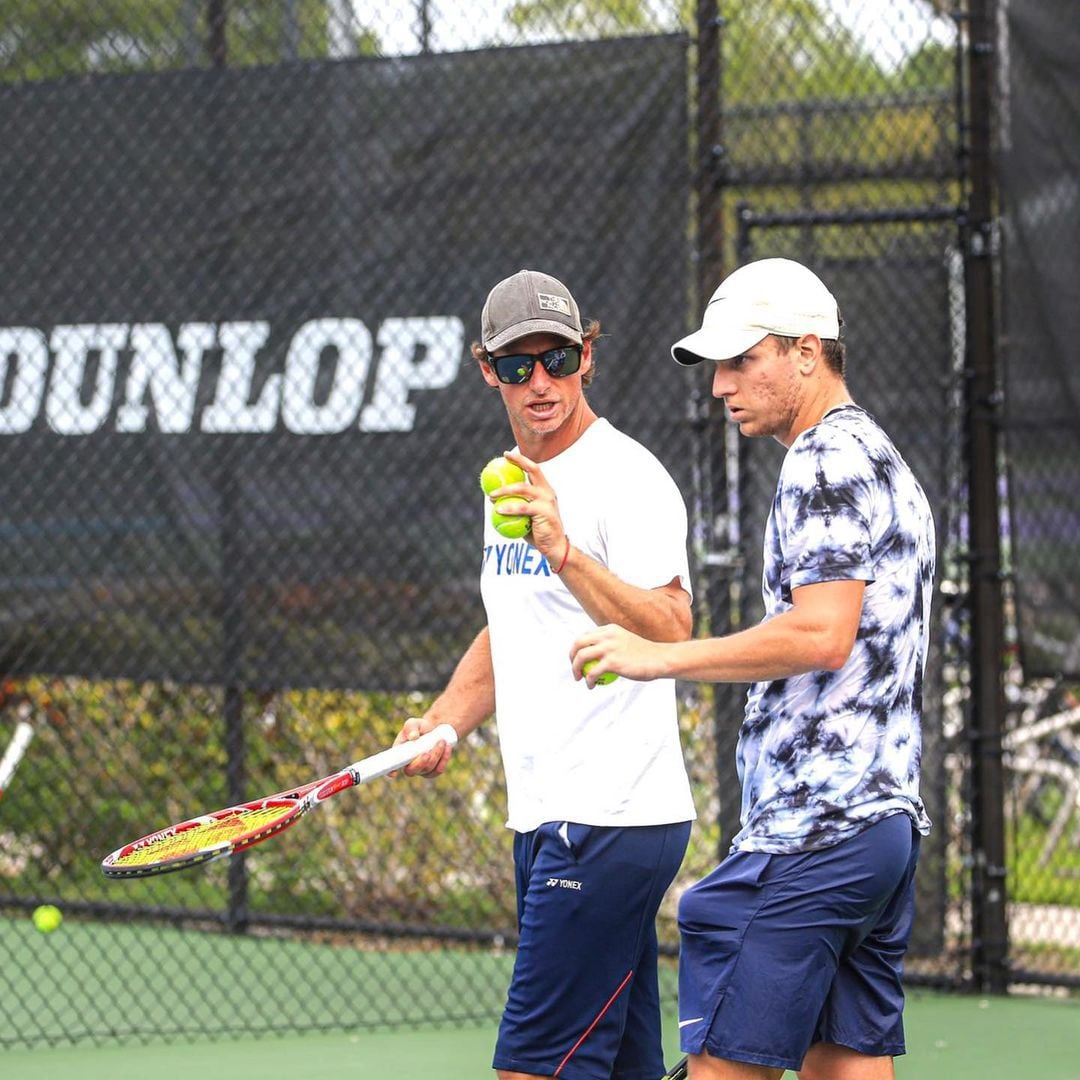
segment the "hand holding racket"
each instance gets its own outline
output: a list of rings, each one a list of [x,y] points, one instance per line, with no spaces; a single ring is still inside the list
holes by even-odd
[[[443,740],[425,752],[418,751],[402,771],[405,776],[420,776],[431,778],[439,777],[446,769],[452,755],[454,743],[448,740]],[[424,725],[429,722],[426,718],[413,717],[406,720],[395,742],[395,747],[404,744],[415,746],[424,733]]]
[[[101,863],[102,872],[109,878],[145,877],[187,868],[242,851],[280,833],[295,823],[310,809],[341,791],[398,770],[444,743],[451,747],[457,742],[457,733],[451,725],[443,724],[416,739],[393,746],[386,750],[355,762],[337,773],[284,792],[220,810],[170,826],[127,844],[108,855]]]

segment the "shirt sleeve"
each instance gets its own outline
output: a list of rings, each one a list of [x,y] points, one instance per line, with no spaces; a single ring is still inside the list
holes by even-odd
[[[634,468],[631,482],[615,494],[604,515],[603,536],[609,569],[628,584],[647,589],[663,587],[677,577],[682,587],[693,598],[687,551],[688,518],[684,501],[675,482],[659,461],[649,455]]]
[[[857,440],[822,425],[797,441],[783,461],[775,508],[779,518],[783,565],[781,579],[785,598],[790,601],[791,590],[804,585],[839,580],[875,580],[872,552],[872,520],[876,482],[872,462]]]

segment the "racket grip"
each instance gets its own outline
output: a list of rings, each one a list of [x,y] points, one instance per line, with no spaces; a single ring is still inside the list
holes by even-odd
[[[416,739],[396,745],[371,757],[356,762],[351,768],[356,783],[361,783],[387,774],[404,767],[417,757],[429,752],[440,742],[444,742],[453,747],[458,741],[457,731],[449,724],[442,724]]]

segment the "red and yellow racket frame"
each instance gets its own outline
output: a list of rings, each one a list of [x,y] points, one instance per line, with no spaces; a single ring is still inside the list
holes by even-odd
[[[404,767],[417,757],[433,749],[441,742],[453,747],[458,739],[455,729],[445,723],[413,741],[403,743],[361,760],[336,773],[294,789],[219,810],[181,822],[142,837],[117,849],[102,860],[101,870],[108,878],[131,878],[151,876],[188,868],[231,855],[269,839],[294,824],[311,809],[338,792]]]

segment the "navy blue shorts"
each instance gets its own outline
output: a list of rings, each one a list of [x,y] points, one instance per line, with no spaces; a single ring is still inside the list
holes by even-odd
[[[798,1070],[809,1047],[818,1042],[838,1044],[875,1057],[904,1054],[902,968],[914,914],[914,878],[920,839],[907,815],[897,814],[869,826],[854,837],[824,849],[792,855],[735,852],[727,857],[712,873],[684,893],[678,906],[681,941],[679,980],[680,1039],[683,1053],[703,1053],[734,1061]]]
[[[690,823],[635,827],[603,827],[557,822],[514,837],[520,939],[492,1068],[577,1080],[655,1080],[664,1073],[658,980],[655,917],[664,894],[680,866],[690,836]]]

